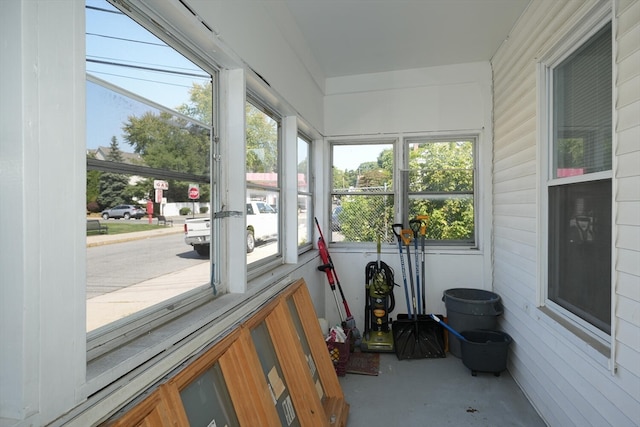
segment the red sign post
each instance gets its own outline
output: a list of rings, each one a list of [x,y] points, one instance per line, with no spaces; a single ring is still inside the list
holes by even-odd
[[[192,218],[196,217],[195,216],[195,200],[199,199],[199,188],[198,184],[189,184],[188,193],[188,197],[193,201],[192,206]]]
[[[189,186],[188,195],[189,199],[194,200],[200,199],[199,198],[199,186],[196,184],[190,184]]]

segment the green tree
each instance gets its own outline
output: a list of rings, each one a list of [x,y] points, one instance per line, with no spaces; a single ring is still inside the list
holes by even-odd
[[[102,207],[98,202],[99,197],[100,193],[100,179],[102,172],[95,170],[88,170],[86,178],[86,204],[88,212],[99,212]],[[87,153],[87,158],[95,158],[95,152],[92,151]]]
[[[422,197],[411,198],[409,210],[410,218],[420,215],[428,215],[427,239],[442,240],[469,240],[473,238],[474,229],[473,192],[474,187],[473,178],[473,145],[470,141],[454,142],[421,143],[410,152],[409,168],[411,172],[409,176],[409,188],[412,193],[425,193]]]
[[[245,108],[246,116],[246,144],[247,148],[246,161],[246,168],[247,172],[262,173],[277,172],[277,125],[265,114],[249,103],[247,103]]]
[[[180,172],[204,175],[209,175],[209,153],[210,141],[208,129],[194,124],[165,112],[157,113],[147,112],[140,117],[130,116],[123,127],[126,142],[134,148],[134,152],[140,154],[146,165],[150,167]]]
[[[202,85],[194,82],[189,92],[190,94],[190,102],[186,104],[183,104],[177,108],[178,111],[185,115],[193,118],[209,125],[212,125],[213,109],[212,84],[210,82]]]
[[[126,196],[125,191],[128,186],[129,179],[126,175],[114,173],[103,172],[100,176],[99,181],[99,196],[97,201],[102,208],[112,207],[119,204],[128,203],[132,200]],[[117,139],[114,135],[111,141],[109,154],[105,160],[116,162],[122,162],[123,158]]]

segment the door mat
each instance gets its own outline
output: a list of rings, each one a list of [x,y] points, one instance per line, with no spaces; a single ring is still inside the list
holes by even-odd
[[[348,361],[346,365],[346,373],[368,375],[377,376],[379,372],[380,357],[380,353],[356,352],[351,353]]]

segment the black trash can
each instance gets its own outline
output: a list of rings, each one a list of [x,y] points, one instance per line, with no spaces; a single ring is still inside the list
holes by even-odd
[[[457,288],[444,291],[442,300],[444,301],[447,313],[448,323],[453,329],[459,332],[479,329],[488,330],[493,330],[497,329],[497,317],[503,313],[503,309],[500,296],[497,294],[486,290],[466,288]],[[449,336],[449,352],[460,359],[462,356],[460,341],[450,333]]]

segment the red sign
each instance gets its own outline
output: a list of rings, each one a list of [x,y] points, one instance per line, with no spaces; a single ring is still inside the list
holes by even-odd
[[[189,187],[188,194],[189,199],[194,200],[199,199],[199,188],[197,185],[193,184],[192,183]]]

